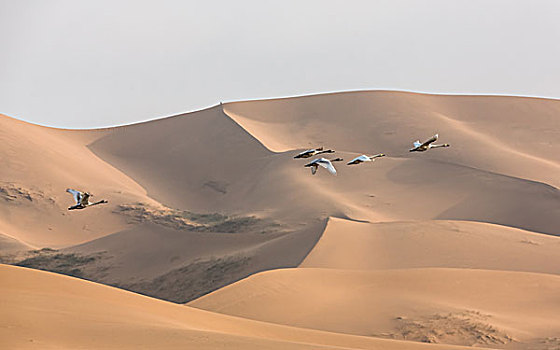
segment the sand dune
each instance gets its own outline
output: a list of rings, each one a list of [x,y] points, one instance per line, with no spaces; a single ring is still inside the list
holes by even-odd
[[[258,274],[193,301],[189,305],[216,312],[252,319],[300,327],[352,334],[439,343],[499,347],[533,347],[560,333],[560,324],[549,320],[555,316],[547,313],[559,305],[557,296],[559,276],[516,271],[541,272],[558,275],[560,238],[491,224],[456,221],[392,222],[371,224],[331,218],[322,237],[298,269],[273,271]]]
[[[560,310],[558,291],[560,287],[560,277],[554,275],[514,272],[461,269],[416,269],[373,271],[298,268],[287,270],[276,270],[258,274],[212,293],[188,304],[203,309],[246,318],[300,327],[318,329],[344,333],[453,344],[501,347],[512,342],[522,342],[559,335],[560,322],[556,316]],[[449,334],[447,327],[454,324],[458,326]],[[461,327],[460,319],[465,321]]]
[[[253,214],[298,223],[312,217],[345,216],[368,221],[447,219],[483,221],[557,235],[560,225],[560,192],[555,188],[541,183],[500,174],[495,167],[477,164],[481,158],[493,164],[504,157],[499,150],[478,147],[479,143],[468,138],[456,140],[456,146],[442,152],[438,150],[420,155],[409,155],[407,151],[411,139],[402,135],[416,132],[415,112],[409,115],[410,122],[405,122],[400,118],[385,120],[382,115],[357,114],[345,117],[346,124],[360,125],[367,120],[372,132],[362,136],[352,135],[353,131],[336,124],[329,131],[330,123],[340,123],[335,111],[298,116],[301,123],[311,123],[326,136],[332,134],[332,145],[351,152],[340,152],[344,158],[354,157],[359,150],[383,151],[396,156],[359,169],[339,166],[340,176],[336,178],[320,175],[316,177],[306,176],[309,170],[302,168],[303,162],[291,159],[294,151],[275,154],[268,151],[258,142],[270,138],[264,131],[256,139],[230,120],[218,106],[201,112],[128,127],[124,130],[118,129],[94,142],[91,147],[98,155],[131,176],[146,188],[153,197],[171,207]],[[303,99],[255,102],[257,106],[269,102],[301,105],[322,110],[347,94],[308,97]],[[520,157],[506,157],[503,161],[515,169],[532,169]],[[374,94],[352,94],[351,102],[366,107]],[[268,129],[274,138],[291,138],[273,123]],[[419,95],[404,95],[407,108],[418,107]],[[395,130],[399,124],[400,134],[378,135],[382,130]],[[541,174],[550,174],[555,182],[557,169],[548,168]],[[227,113],[238,104],[227,104],[223,109]],[[277,110],[270,118],[283,121]],[[461,135],[460,130],[450,130],[447,135]],[[204,142],[199,135],[206,135],[214,142]],[[341,135],[347,137],[346,143],[339,141]],[[305,134],[309,141],[316,136]],[[321,139],[311,144],[324,144]],[[170,156],[161,158],[157,156],[164,153]],[[442,123],[433,121],[434,128]],[[391,137],[391,142],[380,142]],[[290,123],[294,128],[299,123]]]
[[[365,91],[307,96],[296,98],[241,102],[226,105],[224,111],[273,151],[278,151],[322,145],[348,151],[381,152],[400,157],[417,157],[406,152],[414,140],[426,138],[439,131],[442,141],[451,143],[453,147],[444,152],[422,155],[423,159],[437,159],[503,174],[548,183],[559,188],[560,163],[557,156],[560,150],[557,140],[560,133],[557,127],[557,117],[560,112],[560,101],[530,98],[486,96],[452,96],[380,91]]]
[[[178,208],[189,208],[194,211],[218,211],[225,206],[233,206],[232,202],[241,191],[250,186],[254,186],[253,182],[265,180],[261,178],[254,178],[255,173],[261,174],[267,163],[267,158],[271,153],[221,112],[221,108],[215,107],[210,109],[155,121],[118,128],[91,144],[90,148],[97,154],[131,176],[147,189],[150,196],[171,207]]]
[[[0,202],[0,229],[17,239],[38,248],[67,248],[61,251],[22,255],[19,259],[22,265],[48,269],[123,287],[170,300],[183,302],[255,272],[273,268],[297,266],[312,248],[322,231],[328,213],[334,211],[333,203],[324,203],[329,210],[324,213],[310,205],[310,211],[300,213],[290,205],[297,195],[296,189],[287,181],[268,157],[270,153],[217,108],[192,114],[125,127],[86,131],[61,130],[36,126],[6,117],[2,117],[4,142],[0,149],[11,160],[1,179],[6,181],[0,191],[5,200]],[[175,208],[212,214],[223,213],[237,217],[253,217],[262,221],[239,236],[237,224],[232,232],[191,232],[183,228],[168,229],[169,218],[135,220],[120,208],[138,203],[147,209]],[[67,186],[83,189],[109,200],[109,204],[69,213],[66,209],[72,202],[71,196],[64,192]],[[191,287],[188,278],[198,271],[212,266],[216,268],[210,283]],[[128,171],[127,175],[100,159],[91,149]],[[220,266],[233,260],[242,264],[233,270]],[[137,165],[146,171],[148,182],[132,168]],[[103,147],[110,147],[113,139],[115,143],[115,154],[103,153]],[[166,201],[164,205],[147,196],[146,191],[136,181],[146,187],[151,197]],[[14,246],[5,241],[1,248],[13,250]],[[258,196],[246,196],[250,191],[257,191]],[[291,191],[293,198],[280,195]],[[158,191],[170,195],[159,198]],[[270,187],[268,183],[278,183],[278,187]],[[205,159],[220,160],[216,164]],[[107,240],[95,240],[106,235]],[[269,201],[276,196],[279,202]]]
[[[300,266],[311,267],[364,270],[433,267],[443,267],[521,271],[560,274],[560,237],[554,237],[502,226],[482,223],[454,221],[393,222],[369,224],[331,218],[321,239]]]
[[[128,228],[121,217],[113,213],[116,204],[140,202],[202,212],[221,212],[278,219],[297,225],[312,218],[324,219],[329,216],[346,216],[368,221],[451,219],[491,222],[551,234],[558,234],[559,196],[557,188],[524,180],[530,179],[556,186],[560,172],[556,160],[558,131],[552,126],[559,103],[553,100],[487,97],[445,96],[382,92],[361,92],[312,96],[290,99],[227,104],[203,111],[124,127],[86,131],[74,131],[45,128],[2,117],[2,153],[7,165],[2,171],[3,189],[20,191],[23,197],[2,207],[2,231],[30,244],[57,247],[83,242]],[[346,159],[363,152],[385,152],[391,157],[358,169],[339,166],[340,177],[310,176],[300,163],[290,159],[297,148],[324,144],[340,150]],[[110,199],[110,205],[95,208],[97,221],[80,212],[70,216],[63,210],[71,200],[63,191],[67,186],[84,188]],[[406,151],[414,139],[427,137],[438,130],[443,140],[453,144],[452,148],[420,154],[410,154]],[[497,148],[473,136],[473,132],[485,134],[481,138],[502,144]],[[511,154],[528,150],[532,152],[529,158]],[[262,144],[275,151],[294,150],[284,153],[271,153]],[[16,218],[26,215],[30,218],[22,224]],[[457,123],[446,123],[442,118],[454,118]],[[282,147],[270,146],[271,142],[284,143]],[[264,125],[254,128],[253,121]],[[24,197],[33,196],[33,204]],[[499,129],[505,122],[509,129]],[[511,104],[519,107],[511,112]]]
[[[6,338],[13,347],[179,347],[214,348],[228,345],[241,348],[423,348],[436,346],[403,340],[497,347],[545,348],[559,345],[558,294],[560,215],[559,100],[511,97],[430,95],[399,92],[371,91],[232,103],[144,123],[97,130],[66,130],[41,127],[0,115],[0,252],[2,261],[72,275],[181,303],[215,291],[190,303],[196,307],[264,321],[350,334],[346,335],[285,327],[219,315],[61,276],[2,266],[1,273],[16,282],[2,286],[6,293],[3,323],[19,331]],[[305,147],[328,146],[337,150],[332,156],[348,160],[362,153],[385,153],[389,156],[372,163],[350,167],[337,162],[338,177],[321,170],[314,177],[294,155]],[[79,211],[66,211],[72,200],[64,190],[69,187],[87,190],[110,203]],[[417,154],[407,152],[414,140],[427,138],[436,132],[452,147]],[[114,344],[101,334],[116,334]]]
[[[505,176],[463,166],[433,160],[384,158],[371,165],[367,164],[360,167],[339,167],[339,178],[322,174],[309,186],[318,192],[317,201],[324,202],[324,197],[339,208],[330,212],[331,216],[347,216],[354,219],[372,221],[394,221],[441,219],[450,219],[489,222],[543,233],[560,234],[560,191],[546,184]]]
[[[3,164],[0,174],[0,230],[26,243],[37,246],[59,247],[86,241],[123,229],[126,225],[123,219],[111,213],[114,206],[127,200],[140,200],[153,203],[142,188],[127,176],[100,159],[87,149],[86,145],[93,137],[97,137],[103,131],[72,131],[47,128],[22,122],[0,115],[0,158]],[[65,209],[72,204],[72,197],[64,191],[68,187],[87,190],[98,196],[109,199],[109,205],[92,208],[94,215],[81,212],[73,212],[71,216]]]
[[[559,101],[521,98],[466,96],[443,96],[375,91],[321,95],[296,98],[233,103],[225,105],[224,111],[268,147],[280,152],[298,148],[325,146],[352,153],[341,155],[352,157],[362,152],[369,153],[383,152],[393,159],[383,159],[367,170],[339,169],[345,180],[333,180],[321,185],[320,191],[335,191],[337,199],[352,197],[353,206],[362,209],[355,219],[378,221],[440,218],[491,222],[546,233],[559,234],[559,193],[560,165],[557,161],[558,145],[554,140],[560,137],[558,129],[554,127],[560,106]],[[420,154],[411,154],[407,151],[413,140],[426,138],[436,132],[440,133],[442,142],[451,142],[452,148]],[[369,206],[375,208],[375,214],[363,212]],[[375,195],[376,201],[366,200],[365,195]]]
[[[287,327],[221,315],[154,299],[74,278],[22,268],[0,265],[0,275],[4,283],[0,286],[2,298],[0,337],[3,346],[9,348],[116,348],[122,349],[153,348],[181,348],[214,349],[222,347],[248,349],[426,349],[429,345],[346,335]]]
[[[337,210],[337,205],[331,201],[316,201],[317,187],[307,188],[306,184],[314,182],[307,176],[301,176],[304,169],[294,163],[291,154],[275,154],[269,151],[259,142],[222,112],[219,106],[202,111],[117,129],[91,144],[90,148],[98,155],[133,178],[146,188],[150,196],[173,208],[187,208],[192,211],[249,214],[298,224],[321,216],[325,219],[329,213]]]
[[[0,233],[0,251],[2,254],[16,252],[24,250],[32,249],[33,247],[5,234]]]
[[[80,245],[67,248],[60,252],[95,258],[81,266],[81,277],[171,301],[184,303],[218,288],[248,276],[255,272],[284,267],[296,267],[312,248],[324,226],[323,222],[303,227],[299,230],[264,233],[257,231],[231,234],[215,232],[204,232],[177,230],[165,228],[152,224],[142,225]]]

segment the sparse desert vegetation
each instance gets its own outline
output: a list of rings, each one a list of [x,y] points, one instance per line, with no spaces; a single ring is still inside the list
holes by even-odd
[[[20,257],[11,257],[12,264],[16,266],[26,267],[58,273],[75,277],[84,278],[88,277],[84,273],[83,269],[103,257],[103,253],[94,254],[85,256],[72,253],[68,254],[59,252],[60,251],[48,248],[42,248],[44,249],[20,253]],[[21,259],[22,254],[25,258]]]
[[[50,204],[54,204],[55,200],[51,197],[47,197],[42,191],[38,190],[31,189],[21,185],[15,183],[5,182],[0,182],[0,198],[7,202],[14,205],[27,203],[35,201],[42,200],[49,202]]]
[[[262,225],[261,220],[253,216],[243,216],[239,217],[233,216],[229,216],[217,213],[204,214],[194,213],[189,211],[166,208],[154,208],[144,203],[138,203],[134,204],[126,204],[118,205],[114,212],[126,216],[131,223],[143,223],[148,222],[177,229],[183,229],[192,231],[229,233],[244,232],[254,229],[257,225],[269,227],[278,226],[273,223],[266,223],[269,225]]]
[[[143,294],[178,303],[186,303],[219,288],[241,279],[247,276],[246,266],[251,263],[250,258],[242,256],[227,257],[202,260],[197,260],[188,265],[173,270],[150,281],[144,281],[131,284],[118,285],[122,288]]]
[[[444,314],[435,314],[416,319],[411,319],[401,316],[395,318],[395,332],[389,332],[372,335],[385,338],[408,340],[430,343],[453,344],[481,347],[485,347],[502,346],[514,342],[514,339],[502,330],[491,324],[491,315],[484,315],[477,311],[467,311]]]

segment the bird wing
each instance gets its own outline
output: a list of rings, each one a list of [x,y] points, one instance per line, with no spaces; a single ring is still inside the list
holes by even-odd
[[[336,175],[337,171],[329,160],[322,158],[316,163],[328,170],[331,174]]]
[[[315,164],[314,166],[309,167],[311,168],[312,175],[316,175],[315,174],[318,168]]]
[[[413,145],[416,149],[417,148],[423,145],[422,144],[422,143],[418,140],[414,142]]]
[[[425,141],[422,145],[423,146],[427,146],[432,143],[436,141],[438,138],[438,134],[436,134],[429,139]]]
[[[360,155],[360,156],[355,159],[358,160],[359,160],[363,162],[370,161],[371,161],[371,158],[365,155]]]
[[[355,164],[363,162],[370,160],[366,155],[361,155],[353,159],[349,162],[346,164]]]
[[[70,189],[66,189],[66,192],[70,193],[73,197],[77,204],[81,204],[80,203],[81,192],[76,190]]]
[[[309,167],[312,166],[320,161],[320,158],[316,158],[318,159],[315,159],[312,161],[306,164],[305,167]]]

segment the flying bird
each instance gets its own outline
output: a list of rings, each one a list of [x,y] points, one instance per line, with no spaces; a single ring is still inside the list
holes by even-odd
[[[304,167],[310,167],[313,175],[317,172],[318,167],[320,166],[328,170],[331,174],[336,175],[337,173],[336,169],[335,168],[332,163],[332,162],[343,161],[343,159],[342,158],[338,158],[330,160],[329,160],[325,158],[318,158],[305,165]]]
[[[323,149],[323,147],[319,147],[321,148],[309,149],[298,154],[299,155],[294,156],[294,159],[307,158],[309,158],[316,155],[326,153],[334,153],[335,151],[330,149],[326,150]]]
[[[360,164],[364,162],[371,162],[375,161],[375,158],[386,156],[386,155],[382,153],[371,156],[368,156],[364,154],[357,157],[346,164],[349,165],[353,165]]]
[[[108,203],[109,202],[105,200],[101,200],[97,202],[90,202],[89,199],[92,195],[91,194],[87,192],[83,192],[72,189],[66,189],[66,192],[70,193],[73,197],[76,202],[76,204],[68,208],[68,210],[81,209],[91,206],[104,203]]]
[[[413,143],[414,147],[414,148],[410,149],[409,152],[423,152],[433,148],[445,147],[449,147],[451,145],[447,144],[433,144],[438,138],[438,134],[435,134],[435,135],[423,143],[422,143],[418,140]]]

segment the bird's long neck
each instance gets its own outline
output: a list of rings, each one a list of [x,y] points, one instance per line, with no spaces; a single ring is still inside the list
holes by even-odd
[[[430,148],[448,147],[450,145],[446,144],[432,144],[431,143]]]

